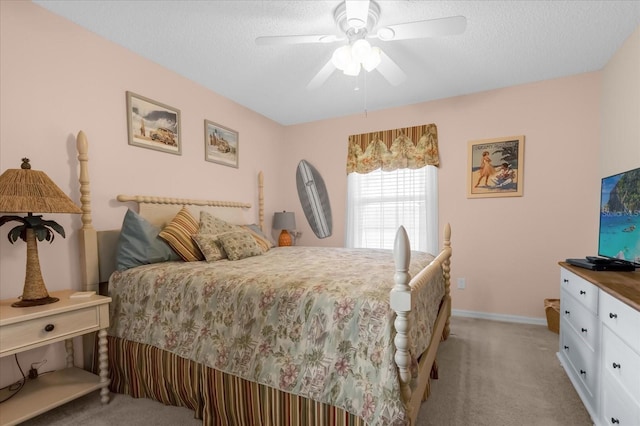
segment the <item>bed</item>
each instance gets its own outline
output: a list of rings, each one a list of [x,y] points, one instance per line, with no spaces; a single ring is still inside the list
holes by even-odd
[[[219,233],[216,244],[226,249],[229,257],[211,261],[206,243],[199,246],[206,255],[204,260],[190,262],[170,259],[120,270],[114,268],[114,253],[121,230],[96,231],[92,223],[87,138],[81,131],[77,138],[82,216],[80,235],[84,290],[94,290],[112,297],[107,355],[108,365],[111,391],[190,408],[205,425],[414,425],[421,403],[429,395],[429,380],[437,377],[436,355],[439,343],[449,336],[450,298],[450,227],[445,225],[443,250],[435,256],[411,250],[404,228],[398,230],[394,251],[315,247],[261,247],[260,253],[237,257],[235,241],[230,235],[246,238],[243,232]],[[200,230],[219,222],[252,230],[254,238],[264,226],[263,177],[258,175],[258,210],[255,222],[245,214],[251,207],[251,203],[119,195],[118,201],[137,204],[136,214],[164,231],[186,211],[200,218]]]

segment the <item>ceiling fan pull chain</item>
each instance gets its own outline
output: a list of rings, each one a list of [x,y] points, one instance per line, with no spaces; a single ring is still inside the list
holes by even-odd
[[[368,118],[367,103],[367,75],[366,71],[363,75],[364,83],[363,81],[364,89],[364,106],[365,118]]]

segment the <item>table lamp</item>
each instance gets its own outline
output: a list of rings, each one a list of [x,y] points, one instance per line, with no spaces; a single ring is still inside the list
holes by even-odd
[[[32,170],[28,158],[23,158],[21,169],[7,169],[0,177],[0,212],[7,213],[27,213],[27,217],[13,216],[0,216],[0,225],[13,221],[21,223],[9,231],[8,238],[12,244],[20,238],[27,243],[27,257],[25,281],[22,296],[19,300],[11,305],[15,307],[25,307],[42,305],[57,302],[59,298],[49,297],[41,272],[36,239],[40,241],[46,240],[51,243],[54,239],[54,230],[64,238],[65,234],[63,227],[54,221],[43,220],[41,215],[36,215],[32,213],[82,213],[81,209],[59,188],[54,184],[44,172]]]
[[[296,228],[294,212],[288,212],[284,211],[282,212],[275,212],[273,220],[273,228],[282,230],[279,236],[278,245],[281,246],[292,246],[292,239],[289,231]]]

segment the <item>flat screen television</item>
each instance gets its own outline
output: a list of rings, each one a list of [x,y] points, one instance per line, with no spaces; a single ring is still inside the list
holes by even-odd
[[[602,179],[601,190],[598,254],[598,256],[604,257],[632,263],[637,267],[640,267],[640,168],[631,170],[607,177]]]

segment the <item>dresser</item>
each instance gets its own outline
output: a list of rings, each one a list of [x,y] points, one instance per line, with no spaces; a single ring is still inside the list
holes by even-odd
[[[40,306],[18,308],[10,306],[16,299],[0,301],[0,356],[4,357],[60,341],[64,341],[66,350],[66,367],[50,373],[40,374],[34,379],[28,378],[23,387],[0,407],[0,425],[14,425],[95,390],[101,389],[101,401],[106,404],[109,399],[106,336],[106,329],[109,325],[109,297],[95,295],[79,298],[71,298],[72,290],[51,292],[51,296],[59,298],[58,302]],[[74,366],[73,338],[87,334],[98,331],[99,376]]]
[[[591,271],[561,262],[561,290],[559,360],[596,425],[640,425],[640,272],[615,272]]]

